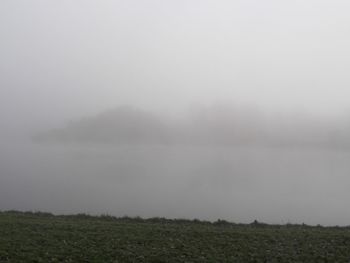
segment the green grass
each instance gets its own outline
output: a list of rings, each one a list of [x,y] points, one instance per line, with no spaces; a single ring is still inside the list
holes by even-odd
[[[0,262],[159,262],[329,262],[350,262],[350,228],[344,227],[312,227],[304,225],[267,225],[258,223],[245,225],[229,223],[225,221],[218,221],[214,223],[192,220],[170,220],[158,218],[144,220],[139,218],[116,218],[109,216],[94,217],[86,215],[64,216],[55,216],[44,213],[0,212]]]

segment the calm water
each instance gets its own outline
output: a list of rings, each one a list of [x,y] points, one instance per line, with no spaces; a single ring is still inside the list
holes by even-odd
[[[214,220],[219,218],[237,222],[250,222],[255,219],[271,223],[297,223],[343,225],[350,225],[350,152],[315,149],[247,148],[164,146],[124,146],[116,147],[94,146],[69,146],[37,145],[30,143],[9,144],[4,142],[1,147],[0,174],[0,209],[43,210],[58,213],[108,213],[119,216],[124,215],[150,217],[154,216],[196,218]]]

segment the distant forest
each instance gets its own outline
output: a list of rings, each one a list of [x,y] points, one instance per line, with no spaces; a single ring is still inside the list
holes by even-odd
[[[126,144],[183,144],[188,145],[263,146],[302,147],[321,147],[347,149],[350,145],[350,118],[337,121],[320,120],[306,116],[292,116],[285,115],[268,117],[258,112],[245,109],[235,109],[224,107],[211,107],[200,110],[181,119],[167,118],[161,117],[150,112],[127,106],[123,106],[100,113],[94,116],[73,120],[63,127],[37,134],[33,139],[38,142],[85,143]]]

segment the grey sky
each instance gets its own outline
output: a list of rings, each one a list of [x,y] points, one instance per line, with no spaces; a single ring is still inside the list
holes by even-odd
[[[31,122],[54,121],[92,113],[121,104],[128,104],[172,112],[180,111],[192,104],[209,104],[216,101],[223,101],[257,105],[266,109],[309,111],[324,114],[344,113],[348,109],[350,56],[350,19],[348,15],[350,6],[349,1],[153,1],[0,1],[0,31],[1,35],[0,50],[0,92],[1,117]]]

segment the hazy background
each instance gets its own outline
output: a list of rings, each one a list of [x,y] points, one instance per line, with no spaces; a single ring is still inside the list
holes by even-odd
[[[349,146],[350,136],[349,72],[350,68],[350,2],[337,0],[281,1],[163,1],[87,1],[24,1],[6,0],[0,2],[0,209],[43,210],[58,213],[110,213],[114,215],[182,217],[214,220],[220,218],[238,222],[250,222],[255,219],[271,223],[350,224],[350,213],[348,207],[350,180]]]

